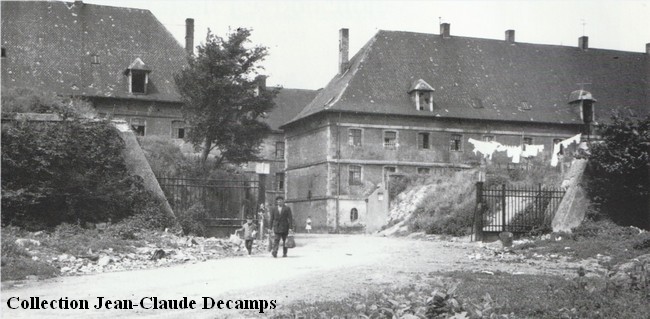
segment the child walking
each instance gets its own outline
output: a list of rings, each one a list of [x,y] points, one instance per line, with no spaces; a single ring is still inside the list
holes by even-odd
[[[250,257],[252,252],[252,248],[254,239],[257,233],[256,226],[251,218],[248,218],[246,223],[243,224],[241,228],[236,230],[235,233],[239,232],[240,231],[244,231],[244,234],[245,246],[248,252],[248,256]]]

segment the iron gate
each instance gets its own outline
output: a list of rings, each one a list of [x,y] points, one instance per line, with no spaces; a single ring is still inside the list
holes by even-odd
[[[177,216],[185,213],[195,205],[200,204],[205,208],[207,215],[204,221],[205,226],[209,228],[210,235],[220,237],[228,234],[233,229],[239,227],[248,216],[257,220],[257,214],[259,186],[259,181],[246,177],[239,179],[217,179],[173,178],[159,177],[158,181],[170,205]]]
[[[540,184],[535,187],[516,187],[501,185],[490,187],[484,187],[482,182],[477,182],[477,203],[476,230],[482,233],[510,232],[515,233],[526,233],[537,228],[549,227],[557,209],[564,195],[565,191],[561,189],[544,187]]]

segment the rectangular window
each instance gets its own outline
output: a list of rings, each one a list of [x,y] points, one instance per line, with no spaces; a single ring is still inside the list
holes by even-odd
[[[482,138],[483,141],[486,142],[491,142],[495,140],[495,137],[492,135],[484,135]]]
[[[144,119],[138,118],[132,118],[131,121],[131,127],[136,136],[145,136],[146,122]]]
[[[426,103],[425,100],[424,95],[426,95],[422,92],[416,91],[417,107],[417,108],[419,111],[423,111],[425,108]]]
[[[452,136],[451,134],[450,145],[450,151],[462,151],[462,135],[457,134],[453,134]]]
[[[362,136],[362,130],[360,129],[349,129],[349,145],[352,146],[361,146],[362,144],[361,138]]]
[[[183,139],[185,135],[185,122],[183,121],[172,121],[172,138],[177,139]]]
[[[397,143],[397,132],[393,131],[385,131],[384,134],[384,148],[387,149],[396,149]]]
[[[145,71],[135,70],[131,70],[131,93],[144,94],[146,93],[146,89],[147,75]]]
[[[1,57],[4,58],[6,57],[6,50],[3,46],[1,49]]]
[[[357,185],[361,184],[361,166],[355,165],[350,165],[349,168],[349,185]]]
[[[522,144],[527,145],[532,145],[533,142],[533,138],[529,137],[523,137],[522,142]]]
[[[417,138],[418,149],[428,149],[430,148],[430,144],[429,140],[430,134],[428,133],[418,133]]]
[[[95,54],[91,56],[91,64],[100,64],[100,60],[98,55],[96,54]]]
[[[279,191],[284,191],[285,185],[285,174],[283,173],[276,173],[276,177],[275,175],[276,181],[276,190]]]
[[[276,142],[275,157],[277,159],[284,159],[285,151],[285,143],[283,142]]]
[[[417,173],[422,175],[426,175],[430,174],[430,168],[422,167],[418,167],[417,169]]]

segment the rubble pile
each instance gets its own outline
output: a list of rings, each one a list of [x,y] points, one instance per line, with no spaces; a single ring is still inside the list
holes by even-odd
[[[189,262],[193,263],[213,259],[248,255],[243,243],[233,243],[228,239],[180,236],[168,233],[161,234],[164,240],[157,243],[147,242],[144,246],[135,248],[130,252],[116,252],[111,248],[99,251],[88,250],[85,254],[74,255],[57,253],[41,244],[38,240],[20,238],[16,240],[16,244],[24,248],[33,260],[40,260],[60,269],[61,275],[69,276],[129,270],[147,269],[185,263]],[[253,254],[258,254],[267,251],[266,240],[255,240],[253,247]]]

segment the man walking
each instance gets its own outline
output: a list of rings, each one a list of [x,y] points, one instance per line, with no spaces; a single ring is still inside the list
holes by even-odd
[[[292,213],[290,208],[284,205],[284,199],[281,195],[276,198],[276,206],[271,209],[270,216],[270,225],[275,236],[274,239],[272,253],[273,257],[276,258],[278,251],[280,239],[282,239],[283,245],[283,257],[287,257],[288,248],[285,247],[285,243],[289,232],[293,227]]]

